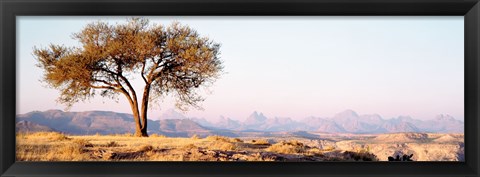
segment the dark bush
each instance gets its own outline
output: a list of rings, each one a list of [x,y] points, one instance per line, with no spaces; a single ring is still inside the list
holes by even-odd
[[[398,155],[397,154],[395,158],[391,156],[388,157],[388,161],[414,161],[411,159],[413,156],[413,154],[409,155],[404,154],[403,156]]]

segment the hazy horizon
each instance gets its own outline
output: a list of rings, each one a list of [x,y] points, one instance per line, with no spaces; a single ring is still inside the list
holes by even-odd
[[[251,115],[255,113],[262,114],[269,119],[274,118],[290,118],[293,120],[299,121],[305,118],[312,117],[332,119],[337,114],[342,113],[347,111],[351,111],[355,112],[358,116],[369,115],[379,115],[382,119],[386,120],[395,119],[401,117],[410,117],[414,119],[423,120],[430,120],[435,118],[438,116],[451,116],[455,119],[463,122],[464,120],[456,118],[449,114],[438,114],[433,117],[424,119],[419,119],[415,117],[408,115],[399,115],[392,117],[386,117],[376,113],[361,113],[354,110],[348,109],[338,112],[332,115],[314,115],[303,117],[294,118],[290,117],[282,116],[270,116],[263,113],[262,111],[254,110],[249,113],[244,117],[229,117],[221,115],[214,117],[205,117],[191,116],[187,116],[183,111],[176,109],[172,108],[167,110],[166,110],[158,117],[148,117],[148,119],[153,120],[157,120],[166,119],[161,116],[167,114],[168,114],[172,111],[181,114],[187,118],[191,119],[192,118],[204,118],[208,121],[213,122],[220,120],[221,117],[227,118],[238,121],[243,121]],[[127,111],[128,112],[120,112],[105,110],[95,110],[73,111],[68,111],[60,109],[48,109],[46,110],[34,110],[24,113],[20,114],[24,114],[37,111],[44,112],[54,110],[59,110],[65,112],[88,112],[93,111],[91,112],[97,111],[114,112],[119,113],[128,114],[132,115],[132,113]]]
[[[148,17],[152,22],[167,25],[174,20],[197,30],[202,36],[206,36],[222,44],[220,57],[224,62],[226,73],[207,90],[202,92],[206,99],[202,104],[205,111],[191,109],[185,116],[216,120],[221,115],[236,120],[243,120],[254,111],[261,112],[268,117],[289,117],[296,120],[311,116],[322,117],[331,117],[337,113],[350,109],[361,115],[368,114],[378,114],[385,119],[406,115],[422,120],[432,119],[438,114],[448,114],[459,120],[464,120],[464,91],[463,16],[444,16],[440,17]],[[44,47],[51,43],[77,47],[77,42],[70,38],[72,33],[80,31],[83,26],[99,19],[112,23],[124,23],[126,17],[33,17],[17,16],[17,114],[22,114],[36,110],[43,111],[51,109],[63,110],[65,106],[55,103],[59,91],[44,87],[45,83],[39,83],[43,72],[36,67],[32,52],[33,46]],[[98,109],[131,114],[129,105],[123,96],[119,96],[118,102],[101,97],[97,97],[86,103],[78,102],[69,111],[78,112]],[[173,107],[172,99],[167,97],[161,105],[149,111],[149,119],[157,120],[163,113]]]

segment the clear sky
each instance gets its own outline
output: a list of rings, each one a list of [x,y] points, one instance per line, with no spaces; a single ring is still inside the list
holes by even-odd
[[[464,27],[463,16],[409,17],[336,17],[331,16],[317,17],[165,17],[148,17],[152,22],[167,25],[175,20],[194,28],[202,35],[222,44],[220,56],[224,63],[226,73],[204,93],[206,100],[201,104],[204,110],[191,109],[185,115],[215,119],[222,115],[233,119],[242,120],[254,111],[262,112],[268,117],[288,117],[299,119],[309,116],[330,117],[349,108],[360,114],[370,114],[377,113],[386,118],[408,115],[418,119],[430,119],[439,114],[449,114],[460,120],[464,120]],[[25,113],[36,110],[62,109],[66,107],[55,102],[60,91],[48,88],[40,81],[43,75],[41,70],[35,66],[36,62],[32,54],[33,47],[47,47],[50,43],[71,46],[78,46],[78,42],[71,38],[71,34],[79,31],[88,23],[99,20],[113,23],[123,23],[127,17],[17,17],[17,113]],[[70,111],[103,110],[131,113],[129,105],[125,98],[120,94],[118,103],[106,98],[99,97],[84,103],[80,102],[74,105]],[[172,99],[167,97],[164,102],[149,111],[149,118],[156,119],[166,110],[173,108]],[[137,79],[135,83],[142,84]]]

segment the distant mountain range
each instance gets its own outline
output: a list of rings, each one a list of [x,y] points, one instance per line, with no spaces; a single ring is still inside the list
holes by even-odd
[[[17,115],[17,131],[28,131],[32,132],[41,131],[45,131],[47,127],[52,130],[72,134],[78,134],[82,135],[89,134],[116,134],[133,133],[135,126],[132,114],[119,113],[106,111],[69,112],[64,112],[60,110],[49,110],[44,112],[35,111],[24,114]],[[155,133],[170,136],[190,136],[194,134],[200,134],[207,133],[211,134],[215,132],[209,129],[208,129],[189,119],[167,119],[163,120],[148,120],[148,129],[149,133]]]
[[[354,110],[346,110],[336,114],[332,118],[308,117],[298,121],[292,119],[287,117],[278,117],[268,118],[261,113],[254,112],[243,121],[239,121],[228,118],[222,116],[219,122],[214,123],[202,120],[194,119],[190,119],[203,126],[216,128],[243,131],[263,131],[268,132],[291,131],[310,131],[332,133],[385,133],[408,132],[423,132],[446,133],[464,133],[464,123],[449,115],[441,114],[429,120],[422,120],[414,119],[408,116],[400,116],[396,118],[386,119],[377,114],[358,115]]]
[[[305,131],[335,133],[379,133],[412,132],[453,133],[464,133],[464,123],[456,119],[449,115],[439,115],[429,120],[422,120],[414,119],[408,116],[402,116],[390,119],[384,119],[379,114],[359,115],[352,110],[346,110],[337,114],[330,118],[310,117],[297,121],[287,117],[277,117],[269,118],[261,113],[255,111],[243,121],[235,120],[221,116],[219,120],[215,122],[211,122],[203,118],[189,118],[173,110],[169,110],[161,116],[161,120],[148,120],[149,125],[148,130],[150,134],[155,133],[170,136],[191,136],[195,134],[202,136],[217,134],[228,136],[235,136],[243,132],[300,132]],[[129,114],[104,111],[66,112],[59,110],[49,110],[44,112],[36,111],[17,115],[17,131],[58,131],[73,134],[117,134],[130,133],[134,132],[134,125],[133,116]]]

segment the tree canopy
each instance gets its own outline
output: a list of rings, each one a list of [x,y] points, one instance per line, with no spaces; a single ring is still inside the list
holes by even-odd
[[[149,102],[156,102],[168,94],[173,94],[176,101],[176,106],[183,110],[191,106],[199,108],[198,103],[204,100],[196,91],[198,87],[213,83],[220,75],[223,68],[219,55],[220,44],[214,42],[208,38],[200,36],[196,30],[176,22],[167,27],[160,25],[150,25],[149,20],[142,18],[131,18],[124,24],[110,25],[104,22],[96,22],[88,24],[79,32],[73,34],[73,39],[80,41],[81,47],[70,47],[52,44],[46,48],[34,48],[33,54],[38,61],[38,66],[44,70],[43,81],[53,88],[60,90],[59,102],[65,104],[69,109],[75,102],[87,100],[98,94],[105,97],[113,98],[120,94],[124,95],[130,104],[137,126],[136,135],[146,137],[147,113]],[[138,101],[139,97],[131,82],[136,74],[145,83],[140,105]]]

